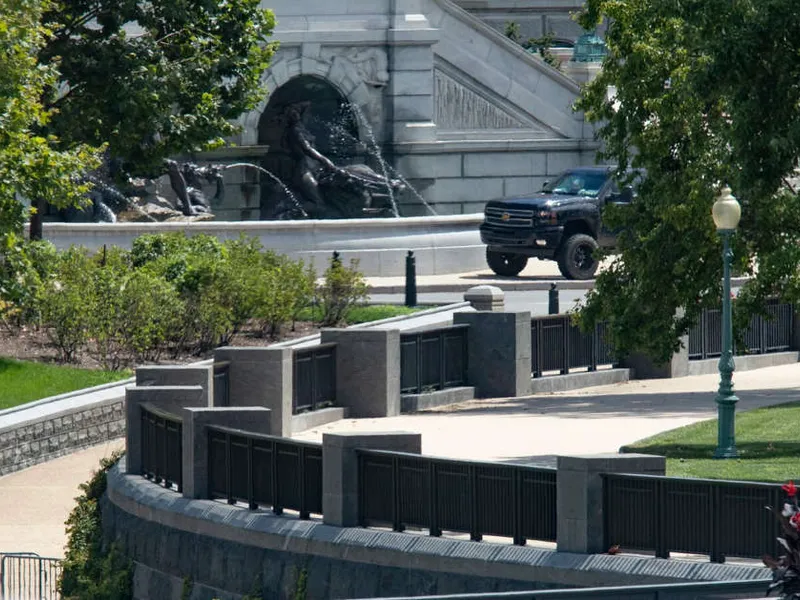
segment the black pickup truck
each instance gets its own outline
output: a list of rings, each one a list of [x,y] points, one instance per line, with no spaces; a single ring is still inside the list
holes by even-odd
[[[620,189],[613,176],[616,168],[608,166],[595,167],[582,167],[565,170],[553,183],[546,183],[541,191],[523,196],[493,200],[486,204],[484,221],[480,227],[481,240],[487,245],[486,255],[489,267],[497,274],[503,276],[516,276],[524,269],[529,258],[533,257],[544,260],[556,260],[563,276],[568,279],[592,279],[599,265],[593,253],[597,247],[613,248],[616,242],[614,233],[603,226],[601,216],[604,208],[608,203],[627,204],[632,200],[634,193],[630,185]]]

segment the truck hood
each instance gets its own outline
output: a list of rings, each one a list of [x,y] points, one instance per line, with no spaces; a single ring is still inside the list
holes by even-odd
[[[584,202],[593,198],[583,196],[559,194],[554,194],[542,192],[519,196],[496,199],[489,201],[486,206],[490,207],[505,208],[538,209],[555,208],[566,204],[570,204],[579,201]]]

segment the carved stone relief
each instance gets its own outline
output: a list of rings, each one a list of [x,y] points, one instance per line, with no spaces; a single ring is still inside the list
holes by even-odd
[[[434,73],[435,119],[438,129],[443,130],[460,131],[498,129],[541,129],[531,120],[524,120],[506,111],[496,103],[480,95],[441,70],[437,68]]]
[[[329,63],[334,67],[339,63],[343,63],[344,69],[350,73],[354,80],[362,81],[371,87],[382,87],[388,84],[389,78],[387,53],[383,50],[378,48],[322,48],[320,59]]]

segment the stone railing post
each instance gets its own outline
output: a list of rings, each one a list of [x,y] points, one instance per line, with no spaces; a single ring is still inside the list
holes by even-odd
[[[348,417],[386,417],[399,415],[401,407],[400,390],[400,334],[398,330],[336,329],[326,329],[321,332],[321,343],[337,343],[336,360],[336,384],[337,404],[348,409]]]
[[[292,400],[293,392],[293,352],[291,348],[249,347],[223,347],[215,350],[214,356],[215,362],[225,361],[229,362],[228,372],[229,384],[229,406],[264,407],[271,410],[271,435],[286,437],[291,435]]]
[[[270,410],[262,407],[236,407],[214,408],[184,407],[181,411],[183,426],[182,433],[183,497],[196,499],[208,497],[208,426],[216,426],[247,430],[254,433],[270,434]]]
[[[199,386],[203,388],[209,407],[212,403],[213,385],[213,367],[209,365],[188,365],[184,366],[178,365],[156,365],[152,366],[140,366],[136,368],[136,386]]]
[[[359,480],[358,449],[383,450],[419,454],[421,450],[421,433],[395,432],[393,433],[351,433],[323,434],[323,519],[326,524],[342,527],[359,526],[358,499]]]
[[[680,348],[667,363],[660,364],[655,362],[647,355],[640,353],[635,353],[622,359],[620,367],[632,369],[632,379],[654,379],[683,377],[689,375],[689,338],[688,334],[680,338],[681,344]],[[683,315],[683,309],[679,309],[676,313],[677,318]]]
[[[454,313],[454,324],[469,324],[468,380],[470,385],[474,386],[478,397],[514,397],[530,395],[531,386],[531,318],[529,312],[508,312],[502,313],[492,312]]]
[[[604,536],[603,473],[625,473],[632,474],[665,475],[666,457],[640,454],[603,454],[588,456],[557,456],[557,551],[589,554],[602,553],[608,550],[604,545]]]
[[[141,474],[142,435],[141,428],[141,405],[147,403],[171,413],[178,415],[183,407],[207,407],[208,400],[206,391],[200,386],[146,386],[142,387],[131,387],[126,390],[126,464],[127,472],[133,474]]]

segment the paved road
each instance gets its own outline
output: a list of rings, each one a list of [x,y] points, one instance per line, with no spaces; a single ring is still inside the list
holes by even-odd
[[[530,311],[532,315],[548,315],[548,291],[523,290],[505,292],[505,307],[507,311]],[[418,294],[418,303],[422,305],[449,304],[463,301],[464,297],[463,292],[436,292]],[[576,302],[580,301],[586,294],[585,290],[570,290],[559,290],[559,301],[561,312],[565,312],[575,306]],[[390,304],[403,304],[405,300],[404,294],[370,294],[371,303]]]

